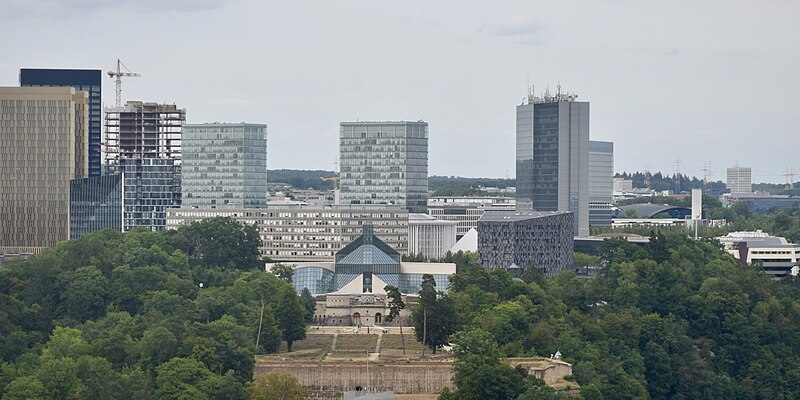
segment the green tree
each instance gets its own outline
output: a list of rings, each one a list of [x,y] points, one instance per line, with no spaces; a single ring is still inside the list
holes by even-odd
[[[308,399],[309,391],[308,389],[300,385],[296,377],[287,373],[269,373],[263,377],[254,379],[253,381],[248,383],[246,388],[250,400],[303,400]]]
[[[107,301],[109,297],[109,282],[98,268],[93,266],[86,266],[65,274],[65,289],[61,295],[66,315],[80,322],[96,318],[104,313]]]
[[[423,357],[424,355],[425,347],[430,348],[435,355],[437,350],[448,343],[449,336],[459,329],[459,323],[456,313],[455,302],[449,296],[442,294],[436,294],[431,298],[423,299],[422,291],[420,293],[420,303],[414,309],[412,313],[412,318],[415,328],[415,335],[418,341],[423,342]]]
[[[244,399],[245,394],[242,385],[229,374],[221,376],[215,374],[208,370],[200,361],[188,358],[174,358],[169,361],[160,365],[156,369],[156,395],[160,400],[212,399],[217,398]]]
[[[419,293],[419,308],[421,308],[422,314],[422,332],[421,339],[423,348],[422,349],[422,354],[424,357],[426,347],[428,343],[427,339],[428,331],[428,315],[430,308],[434,306],[437,298],[436,286],[436,282],[431,274],[424,274],[422,277],[421,289]],[[420,331],[415,323],[415,331],[418,332]],[[417,332],[418,341],[420,335]]]
[[[398,318],[401,312],[406,306],[402,298],[402,295],[398,288],[392,285],[387,285],[383,288],[387,295],[388,303],[390,310],[389,314],[384,317],[385,322],[389,323],[393,322],[397,318]],[[405,343],[403,331],[403,321],[399,322],[403,354],[406,354]]]
[[[270,268],[270,272],[271,272],[280,279],[288,283],[292,282],[294,272],[294,268],[290,265],[279,263],[273,264]]]
[[[305,318],[306,322],[310,324],[313,320],[314,315],[316,308],[316,302],[314,298],[308,289],[309,288],[303,288],[302,293],[301,291],[300,299],[307,312],[306,311]]]
[[[469,331],[456,333],[452,336],[454,361],[453,370],[453,382],[457,388],[452,394],[445,395],[453,399],[466,400],[483,400],[487,399],[508,400],[515,399],[525,391],[525,385],[523,377],[507,364],[500,360],[500,355],[493,337],[488,332],[478,329],[474,329]]]
[[[277,320],[282,332],[283,339],[287,342],[287,350],[291,353],[293,341],[305,339],[306,335],[306,328],[307,324],[304,316],[307,311],[301,302],[299,297],[290,285],[283,285],[279,290],[278,296],[277,313]]]
[[[2,400],[47,400],[52,399],[52,394],[43,384],[40,380],[33,376],[28,375],[17,378],[10,382],[2,391]]]
[[[253,269],[262,268],[259,249],[262,243],[257,228],[253,225],[243,225],[231,218],[224,218],[218,217],[203,220],[184,227],[179,228],[177,233],[171,238],[171,242],[187,254],[191,263],[208,267],[215,266],[227,268]]]

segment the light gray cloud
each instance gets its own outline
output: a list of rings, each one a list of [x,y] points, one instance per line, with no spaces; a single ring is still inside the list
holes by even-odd
[[[88,12],[94,12],[112,10],[131,11],[153,13],[178,12],[190,12],[201,11],[218,8],[238,0],[171,0],[167,1],[159,0],[3,0],[0,6],[0,18],[36,18],[40,17],[51,18],[59,18],[83,15]]]
[[[239,107],[248,106],[253,106],[257,103],[253,100],[238,98],[226,98],[213,102],[216,104],[226,106],[235,106]]]
[[[545,30],[545,24],[538,22],[526,15],[518,15],[508,19],[484,26],[482,30],[486,33],[493,36],[539,36],[544,34]]]

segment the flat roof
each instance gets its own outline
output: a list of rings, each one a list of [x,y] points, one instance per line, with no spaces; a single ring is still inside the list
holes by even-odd
[[[484,213],[479,220],[479,222],[495,222],[516,221],[520,221],[556,215],[571,214],[571,211],[495,211],[488,210]]]

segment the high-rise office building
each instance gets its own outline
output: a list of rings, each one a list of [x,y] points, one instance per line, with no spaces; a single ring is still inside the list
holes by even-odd
[[[265,207],[268,195],[267,188],[267,126],[263,124],[233,123],[212,123],[208,124],[184,124],[182,135],[182,206],[189,208],[252,208]]]
[[[611,227],[612,223],[612,210],[614,178],[613,164],[614,166],[613,142],[595,141],[590,141],[589,148],[589,227]]]
[[[341,122],[340,127],[340,204],[392,204],[404,206],[412,213],[425,213],[427,209],[428,187],[428,123],[421,121],[401,121],[397,122]]]
[[[741,167],[736,165],[733,167],[727,168],[727,176],[726,185],[732,195],[746,195],[752,193],[752,186],[751,167]]]
[[[1,87],[0,92],[0,253],[34,253],[68,239],[69,228],[70,180],[88,176],[88,93],[69,87]]]
[[[104,175],[72,180],[70,186],[69,223],[69,240],[79,239],[84,235],[106,229],[122,230],[122,206],[123,192],[122,188],[123,178],[121,174]]]
[[[520,211],[530,210],[537,211],[570,211],[574,213],[574,235],[579,236],[589,236],[589,103],[576,101],[577,96],[564,94],[559,92],[553,95],[547,92],[541,97],[530,94],[527,101],[517,107],[516,128],[516,150],[517,206]]]
[[[89,134],[88,145],[88,158],[89,176],[99,176],[102,172],[101,143],[102,119],[102,74],[102,70],[60,69],[30,69],[26,68],[20,70],[20,87],[71,87],[89,94],[89,103],[88,107],[89,115],[88,130]]]
[[[166,209],[181,206],[181,129],[185,119],[185,109],[179,109],[174,105],[135,101],[128,101],[124,107],[107,109],[105,114],[106,134],[106,167],[109,172],[123,173],[123,231],[128,231],[138,227],[145,227],[155,231],[163,230],[166,225]]]

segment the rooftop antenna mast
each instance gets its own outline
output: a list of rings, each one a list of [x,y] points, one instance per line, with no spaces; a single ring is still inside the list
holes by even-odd
[[[786,188],[790,190],[794,189],[794,178],[797,174],[794,172],[793,168],[790,167],[785,174],[782,174],[786,177],[787,181]]]
[[[708,183],[708,179],[709,173],[711,169],[711,161],[706,161],[704,165],[703,172],[704,172],[703,185],[703,189],[705,190]]]
[[[117,64],[116,71],[108,71],[107,73],[111,78],[115,78],[116,88],[116,108],[121,108],[121,83],[122,85],[121,77],[141,77],[140,73],[130,71],[121,61],[122,60],[118,59]],[[122,70],[123,67],[125,71]]]

